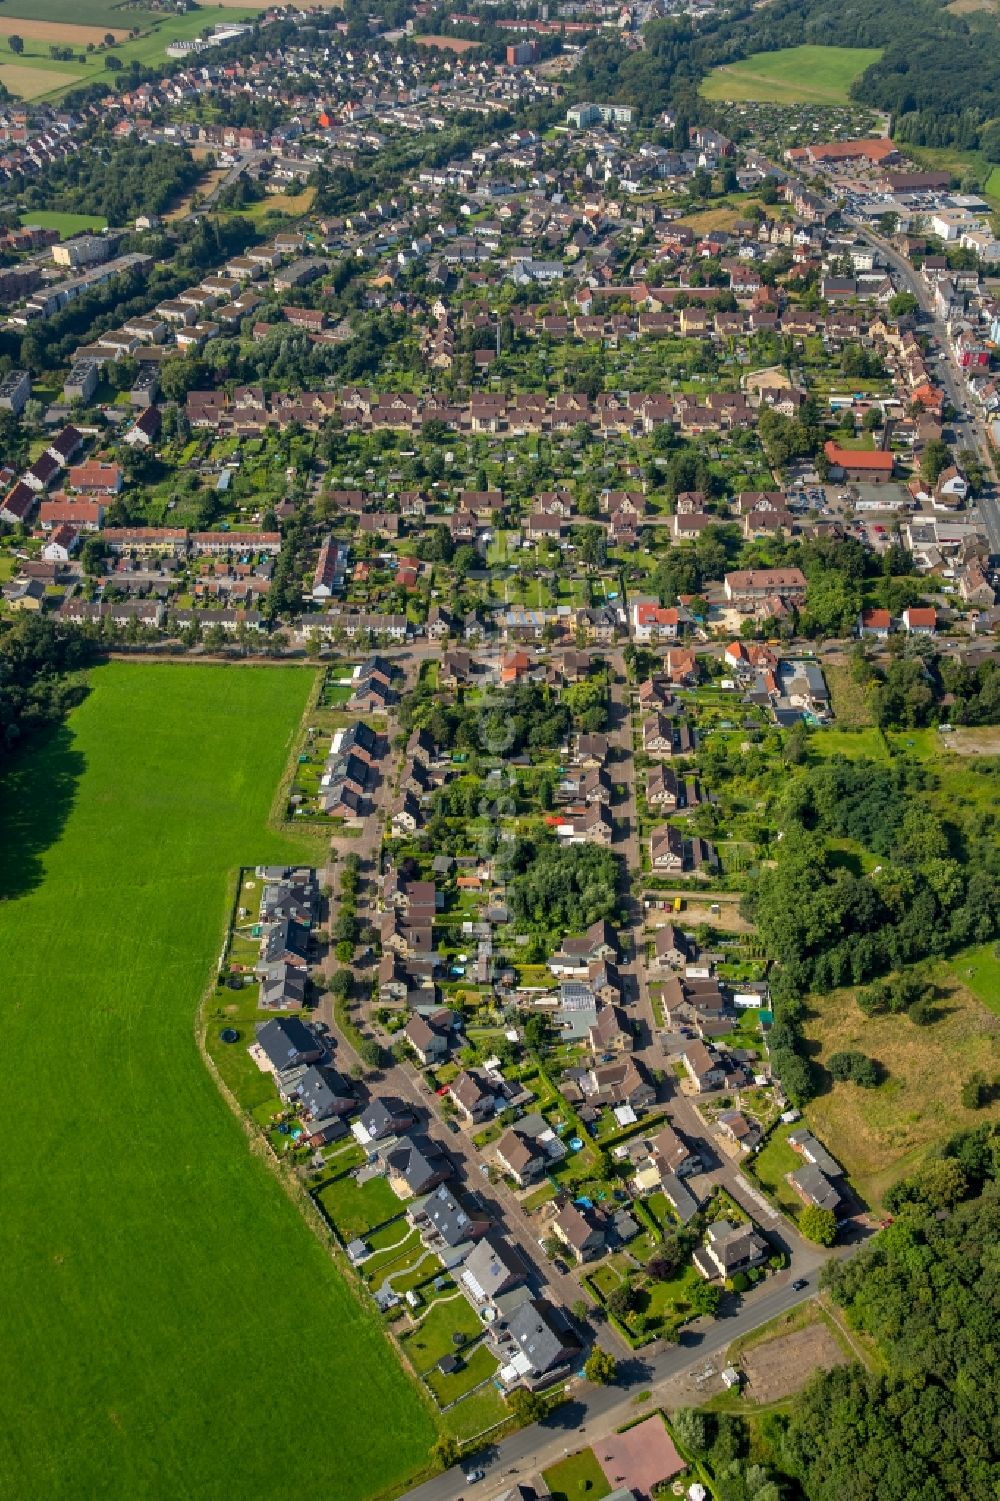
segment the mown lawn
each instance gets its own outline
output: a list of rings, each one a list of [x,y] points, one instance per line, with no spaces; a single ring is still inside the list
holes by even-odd
[[[752,1176],[757,1178],[762,1185],[772,1193],[782,1209],[795,1220],[803,1205],[792,1187],[786,1181],[786,1175],[804,1166],[804,1160],[787,1142],[788,1135],[796,1128],[802,1129],[801,1121],[791,1124],[779,1124],[769,1137],[766,1144],[752,1160]]]
[[[317,1191],[316,1196],[344,1241],[349,1241],[401,1216],[403,1206],[384,1177],[375,1177],[360,1185],[350,1173],[346,1173]],[[405,1226],[400,1220],[400,1234]]]
[[[482,1332],[482,1325],[463,1295],[457,1294],[450,1299],[437,1303],[413,1332],[402,1337],[402,1347],[416,1370],[422,1374],[436,1364],[443,1356],[459,1352],[464,1344],[469,1342]],[[454,1334],[464,1337],[456,1344]]]
[[[97,214],[83,214],[35,211],[20,215],[20,223],[58,230],[63,240],[85,231],[99,231],[107,228],[107,221],[104,216]]]
[[[543,1477],[547,1485],[553,1501],[577,1501],[581,1495],[586,1494],[590,1501],[598,1501],[611,1494],[611,1489],[591,1448],[587,1448],[576,1453],[544,1472]]]
[[[302,670],[115,664],[93,671],[93,693],[67,724],[6,770],[0,803],[0,985],[6,1066],[0,1109],[5,1151],[0,1243],[5,1285],[0,1314],[0,1390],[5,1416],[0,1443],[0,1492],[26,1498],[282,1497],[301,1466],[302,1391],[308,1391],[337,1450],[337,1500],[352,1501],[401,1482],[427,1459],[434,1425],[377,1325],[350,1293],[327,1253],[248,1144],[199,1056],[194,1036],[198,1002],[218,956],[238,865],[308,857],[309,848],[266,828],[268,810],[311,686],[311,674]],[[294,1338],[295,1378],[280,1370]]]
[[[712,70],[701,86],[701,94],[710,100],[830,104],[848,104],[850,84],[881,57],[881,49],[804,45],[754,55],[731,64],[722,65]]]

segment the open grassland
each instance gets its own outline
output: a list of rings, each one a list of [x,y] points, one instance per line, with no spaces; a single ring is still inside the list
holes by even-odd
[[[1000,944],[992,942],[973,948],[964,950],[952,957],[950,967],[957,980],[975,995],[979,1001],[1000,1018]]]
[[[833,47],[807,45],[754,55],[735,63],[720,66],[712,70],[702,84],[700,91],[705,98],[716,101],[750,101],[779,103],[847,104],[850,84],[881,57],[881,49]]]
[[[107,228],[107,220],[103,215],[65,213],[42,211],[35,211],[21,215],[20,222],[23,226],[31,225],[58,230],[63,240],[88,230],[98,231]]]
[[[316,188],[307,187],[296,193],[268,194],[262,199],[230,212],[248,219],[261,226],[270,214],[288,217],[300,217],[308,212],[316,196]]]
[[[993,1078],[1000,1069],[1000,1024],[943,962],[932,974],[939,993],[937,1019],[927,1026],[916,1026],[906,1015],[865,1018],[848,990],[810,999],[805,1033],[814,1061],[821,1065],[837,1050],[858,1050],[880,1061],[887,1068],[888,1081],[874,1090],[836,1081],[804,1109],[809,1125],[841,1161],[859,1192],[875,1208],[889,1186],[917,1165],[930,1147],[959,1129],[973,1126],[987,1117],[987,1112],[965,1110],[960,1099],[961,1085],[978,1070]],[[1000,1107],[992,1107],[991,1115],[1000,1116]]]
[[[316,1428],[333,1452],[321,1465],[337,1501],[353,1501],[399,1484],[425,1461],[435,1432],[430,1417],[377,1324],[352,1295],[324,1247],[297,1212],[223,1100],[196,1047],[195,1012],[220,948],[239,864],[310,858],[311,845],[267,828],[267,815],[310,691],[312,673],[296,669],[114,664],[92,672],[93,692],[71,720],[6,769],[0,800],[0,1004],[6,1065],[0,1108],[4,1153],[0,1254],[5,1276],[0,1311],[0,1494],[25,1498],[285,1498],[301,1471],[303,1424]]]
[[[74,65],[54,64],[50,67],[4,62],[5,50],[0,46],[0,83],[15,97],[25,100],[32,100],[71,87],[83,77],[82,71]]]

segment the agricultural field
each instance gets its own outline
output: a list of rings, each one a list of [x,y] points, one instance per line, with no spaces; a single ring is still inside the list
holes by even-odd
[[[24,23],[20,34],[28,36],[27,27],[35,22],[58,23],[78,28],[84,26],[100,28],[102,33],[110,29],[126,31],[134,27],[143,27],[162,20],[162,14],[144,10],[140,7],[126,10],[108,0],[4,0],[3,13],[5,21],[16,19]]]
[[[128,36],[129,27],[84,25],[61,21],[57,22],[17,18],[5,13],[0,19],[0,36],[7,37],[15,33],[23,39],[49,43],[61,43],[86,46],[89,42],[99,46],[110,33],[117,42]]]
[[[2,1397],[7,1415],[0,1450],[4,1494],[55,1498],[215,1496],[227,1493],[236,1474],[247,1495],[280,1496],[301,1463],[303,1393],[308,1392],[340,1457],[337,1497],[352,1501],[399,1485],[427,1460],[434,1424],[374,1318],[363,1309],[228,1108],[197,1051],[195,1014],[219,950],[239,865],[309,858],[314,846],[267,827],[268,813],[314,680],[307,670],[114,663],[93,671],[90,698],[6,774],[0,816],[0,965],[7,1077],[0,1109],[5,1146],[5,1209],[0,1228],[6,1294],[0,1319]],[[290,1334],[297,1337],[294,1378],[282,1368]],[[301,1329],[289,1325],[287,1308],[299,1309]]]
[[[49,23],[44,39],[31,33],[40,30],[29,21],[16,25],[12,11],[4,5],[4,24],[0,38],[0,81],[19,98],[51,97],[79,84],[111,79],[105,67],[106,50],[97,45],[92,53],[85,50],[88,42],[100,43],[107,30],[123,33],[122,20],[125,15],[130,27],[143,27],[140,37],[122,40],[112,51],[126,68],[133,59],[149,67],[166,63],[166,47],[172,41],[194,39],[206,28],[252,16],[253,8],[218,5],[203,7],[183,15],[115,11],[97,4],[92,9],[84,4],[75,15],[34,16]],[[81,49],[71,61],[53,61],[48,47],[61,42]],[[18,33],[24,41],[24,51],[17,57],[9,50],[9,34]],[[106,23],[92,18],[97,12],[107,15]],[[50,9],[62,10],[55,2]]]
[[[881,57],[881,49],[816,46],[808,45],[759,54],[713,69],[701,86],[702,97],[715,101],[745,101],[793,104],[805,103],[827,105],[848,103],[850,84]]]
[[[5,49],[0,45],[0,83],[11,95],[24,100],[32,100],[69,87],[80,80],[82,73],[75,65],[54,64],[50,67],[21,63],[4,63]]]

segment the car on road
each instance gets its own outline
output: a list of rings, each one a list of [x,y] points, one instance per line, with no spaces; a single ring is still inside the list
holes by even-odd
[[[793,1291],[803,1291],[808,1285],[808,1280],[803,1278],[798,1278],[792,1282],[791,1287]]]
[[[467,1484],[473,1484],[477,1483],[485,1478],[485,1471],[481,1468],[471,1468],[463,1471],[464,1478]]]

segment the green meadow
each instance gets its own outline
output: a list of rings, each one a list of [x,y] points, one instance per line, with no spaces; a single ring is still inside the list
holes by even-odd
[[[61,238],[66,239],[86,231],[99,231],[107,228],[107,220],[103,215],[97,215],[36,211],[20,215],[20,221],[23,227],[29,225],[58,230]]]
[[[700,93],[709,100],[734,102],[749,101],[785,104],[809,103],[824,105],[849,103],[849,89],[854,80],[881,57],[881,49],[804,45],[759,54],[713,69],[702,83]]]
[[[0,1003],[5,1063],[0,1122],[4,1145],[0,1199],[0,1404],[0,1495],[30,1501],[69,1498],[286,1498],[304,1483],[340,1501],[355,1501],[396,1486],[425,1464],[436,1429],[378,1325],[351,1293],[329,1255],[248,1141],[205,1067],[196,1044],[196,1012],[220,951],[238,865],[315,858],[314,848],[268,827],[268,814],[313,682],[309,670],[112,663],[92,672],[92,693],[68,722],[7,766],[0,788]]]

